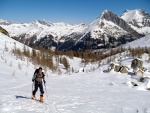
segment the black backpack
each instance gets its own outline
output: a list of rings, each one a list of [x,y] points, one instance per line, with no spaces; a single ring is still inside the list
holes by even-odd
[[[36,69],[34,73],[34,75],[39,72],[39,69]]]
[[[39,72],[39,69],[36,69],[34,73],[34,75]],[[45,76],[45,75],[42,71],[43,77]]]

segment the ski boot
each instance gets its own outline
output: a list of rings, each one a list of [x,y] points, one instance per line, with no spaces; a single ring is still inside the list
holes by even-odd
[[[43,99],[43,95],[40,95],[40,102],[44,103],[42,102],[44,102]]]
[[[35,100],[36,100],[35,94],[32,93],[32,99]]]

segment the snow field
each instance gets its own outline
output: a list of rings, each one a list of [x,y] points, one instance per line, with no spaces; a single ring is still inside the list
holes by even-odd
[[[45,103],[40,103],[36,101],[30,99],[32,90],[32,81],[31,81],[35,68],[38,68],[38,66],[34,66],[31,62],[27,65],[26,59],[23,61],[10,54],[10,48],[14,48],[13,44],[15,41],[6,36],[0,34],[0,55],[3,57],[0,57],[0,101],[0,113],[61,113],[150,113],[150,92],[144,89],[149,86],[149,82],[141,83],[138,82],[136,77],[127,74],[123,74],[112,71],[109,73],[104,73],[101,71],[106,69],[108,65],[104,65],[99,69],[94,70],[96,71],[90,72],[84,72],[74,73],[70,75],[64,74],[61,75],[53,74],[49,71],[47,72],[46,79],[46,85],[47,93],[44,94],[44,99]],[[70,65],[75,65],[78,69],[83,67],[80,63],[80,59],[76,58],[68,61],[72,64]],[[123,58],[123,64],[130,66],[132,59],[128,58]],[[7,42],[7,47],[9,48],[8,52],[4,51],[5,41]],[[22,44],[16,41],[16,46],[22,48],[24,48]],[[131,82],[136,82],[140,85],[136,87],[131,85]],[[36,96],[38,100],[40,95],[40,94],[38,90]],[[20,70],[18,67],[18,63],[19,61],[22,67]],[[149,72],[145,73],[144,72],[144,76],[150,76]],[[150,65],[144,61],[144,65],[145,64],[147,68]],[[12,60],[12,66],[10,64]],[[143,57],[143,62],[144,60],[145,57]]]

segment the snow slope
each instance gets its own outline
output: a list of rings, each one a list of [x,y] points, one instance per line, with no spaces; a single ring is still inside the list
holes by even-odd
[[[118,25],[112,22],[113,21],[105,20],[107,19],[103,18],[103,15],[108,15],[106,14],[111,12],[107,10],[106,10],[104,11],[103,11],[100,17],[95,20],[90,24],[89,25],[83,32],[84,34],[76,43],[82,39],[87,33],[90,33],[91,38],[96,39],[104,38],[105,42],[108,42],[110,36],[115,38],[116,39],[117,39],[123,35],[126,35],[130,33],[126,31]]]
[[[15,48],[13,47],[20,48],[22,51],[24,46],[22,43],[21,43],[5,35],[0,32],[0,41],[1,39],[0,43],[1,47],[0,45],[1,54],[2,56],[2,51],[4,51],[6,45],[7,49],[8,47],[8,52],[9,52],[13,51],[11,50]],[[25,46],[31,51],[32,49],[32,48]]]
[[[121,18],[127,22],[128,23],[129,23],[132,28],[138,32],[142,34],[142,33],[145,34],[146,34],[150,33],[150,23],[149,25],[150,21],[150,15],[146,12],[144,10],[138,9],[134,9],[136,10],[126,10],[121,17]]]
[[[129,47],[129,46],[133,48],[140,47],[150,47],[150,34],[147,35],[141,38],[134,41],[128,43],[123,46],[127,48]]]
[[[138,23],[141,27],[142,25],[142,23],[143,19],[141,19],[145,16],[141,13],[141,10],[126,10],[126,12],[120,17],[123,19],[127,22],[130,22],[134,20],[138,21]]]
[[[35,67],[31,62],[27,63],[26,58],[24,61],[17,58],[10,53],[10,49],[14,47],[12,43],[16,42],[17,47],[23,48],[22,44],[0,33],[0,56],[1,54],[0,61],[0,84],[1,82],[0,89],[0,113],[60,113],[150,113],[150,95],[149,91],[143,90],[145,91],[138,90],[138,88],[131,86],[131,81],[137,81],[130,75],[113,72],[108,73],[104,73],[101,71],[106,69],[107,65],[103,65],[100,69],[95,70],[94,72],[90,72],[86,73],[86,72],[75,73],[70,75],[64,74],[60,76],[56,74],[53,74],[49,71],[47,72],[46,77],[46,83],[47,93],[44,94],[45,103],[43,104],[30,99],[32,90],[32,84],[31,80]],[[81,68],[81,66],[78,59],[75,58],[74,61],[70,61],[71,65],[77,66]],[[132,59],[128,58],[124,58],[123,63],[129,66]],[[9,50],[8,52],[4,51],[5,41]],[[20,71],[18,67],[18,63],[20,63],[22,67]],[[35,96],[39,99],[39,90]],[[144,75],[149,76],[149,72]],[[92,65],[96,66],[97,64]]]
[[[122,28],[110,21],[108,21],[104,19],[98,18],[100,19],[98,19],[92,23],[90,25],[87,31],[90,32],[91,32],[92,39],[93,38],[99,38],[100,36],[105,34],[106,38],[105,36],[106,41],[108,39],[107,36],[108,36],[112,35],[111,36],[116,38],[116,39],[124,34],[125,35],[129,34],[128,33],[128,32],[122,29]],[[102,23],[103,24],[105,24],[101,27],[100,27]]]

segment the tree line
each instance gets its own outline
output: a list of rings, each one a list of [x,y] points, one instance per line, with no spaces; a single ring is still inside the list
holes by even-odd
[[[29,51],[28,46],[27,48],[24,44],[23,50],[22,50],[18,48],[14,45],[12,52],[15,56],[19,58],[23,58],[23,56],[25,56],[35,65],[39,65],[44,67],[46,71],[47,67],[48,68],[52,70],[52,72],[57,72],[61,73],[61,70],[57,67],[59,67],[59,64],[63,64],[64,67],[67,72],[74,71],[73,67],[70,67],[70,65],[68,59],[72,59],[75,57],[81,58],[82,59],[81,63],[82,63],[85,65],[89,63],[93,63],[95,62],[99,63],[99,67],[102,59],[108,58],[107,64],[113,60],[109,58],[114,55],[123,53],[124,51],[126,54],[126,56],[135,57],[139,57],[139,58],[143,55],[141,54],[147,53],[149,56],[148,60],[150,63],[150,48],[148,47],[142,47],[132,48],[129,46],[128,48],[124,48],[121,46],[117,48],[112,48],[108,50],[97,50],[93,51],[89,50],[75,51],[61,51],[48,49],[44,49],[41,47],[37,47],[32,49],[32,51]]]

